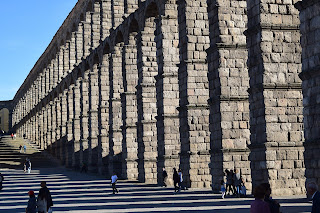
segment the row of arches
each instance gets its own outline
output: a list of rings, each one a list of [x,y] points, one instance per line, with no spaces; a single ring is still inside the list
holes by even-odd
[[[287,81],[277,80],[286,75],[297,76],[300,66],[281,55],[278,62],[274,62],[266,47],[288,43],[298,45],[294,36],[297,30],[292,27],[255,27],[254,7],[248,6],[245,1],[182,0],[110,1],[79,1],[64,23],[67,43],[63,37],[56,36],[60,47],[47,50],[44,55],[48,54],[50,60],[41,59],[18,92],[14,100],[13,124],[18,133],[24,134],[60,159],[66,166],[79,169],[85,164],[91,171],[109,175],[115,171],[124,178],[150,183],[161,183],[162,167],[171,175],[173,168],[182,168],[187,186],[219,189],[225,169],[239,169],[248,189],[261,182],[270,182],[276,194],[302,192],[303,185],[301,179],[293,174],[302,168],[303,158],[291,159],[294,153],[299,157],[304,152],[298,142],[302,140],[301,95],[297,79],[288,77]],[[290,66],[297,69],[288,71],[284,69],[278,73],[269,68],[270,64]],[[268,31],[274,33],[274,41],[262,39]],[[293,185],[280,187],[278,185],[292,178]],[[290,50],[283,56],[301,54]],[[285,32],[287,37],[282,41],[279,35]],[[40,62],[45,64],[37,73]],[[295,160],[294,166],[286,161]],[[293,101],[285,102],[284,97]]]

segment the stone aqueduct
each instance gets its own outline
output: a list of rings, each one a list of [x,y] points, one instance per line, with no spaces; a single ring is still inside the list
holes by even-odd
[[[298,75],[301,71],[301,53],[299,23],[299,11],[294,6],[295,0],[119,0],[79,0],[27,77],[14,97],[12,120],[13,128],[20,136],[24,135],[60,159],[67,167],[78,168],[85,162],[90,171],[108,175],[115,171],[123,178],[149,183],[158,183],[161,179],[161,171],[165,166],[171,177],[173,167],[182,168],[185,181],[192,187],[211,187],[217,190],[225,169],[239,169],[248,189],[261,182],[270,182],[274,194],[300,194],[304,192],[305,180],[319,177],[317,167],[318,157],[305,154],[317,149],[315,141],[308,146],[313,130],[304,136],[301,80]],[[305,21],[309,21],[317,15],[318,0],[300,2],[295,6],[302,11],[308,9],[313,11]],[[303,64],[312,57],[303,51]],[[303,90],[306,96],[305,88],[315,87],[317,80],[313,78],[314,84],[307,85]],[[306,125],[311,125],[309,117]],[[303,28],[306,35],[309,29]]]

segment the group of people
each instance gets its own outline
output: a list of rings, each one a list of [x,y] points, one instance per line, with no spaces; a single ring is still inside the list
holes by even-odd
[[[184,187],[183,180],[183,174],[181,169],[176,170],[176,168],[173,168],[173,176],[174,188],[174,192],[176,193],[181,191],[181,189],[187,190],[185,189],[187,189],[185,185]]]
[[[225,180],[221,180],[221,188],[222,198],[225,198],[226,195],[231,195],[239,197],[243,197],[246,196],[246,188],[244,184],[244,182],[238,169],[235,169],[235,171],[226,169],[225,171],[226,181],[225,183]]]
[[[46,185],[46,183],[47,182],[43,181],[41,183],[41,188],[39,191],[38,197],[36,199],[34,191],[30,191],[28,192],[29,198],[28,204],[26,209],[26,213],[43,213],[52,212],[51,206],[52,208],[53,204],[53,203],[50,191],[49,190]]]

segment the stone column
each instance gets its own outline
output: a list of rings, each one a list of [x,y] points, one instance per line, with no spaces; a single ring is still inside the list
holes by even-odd
[[[124,92],[121,97],[123,109],[124,113],[125,113],[123,127],[123,155],[122,153],[123,160],[122,173],[127,179],[132,180],[138,180],[138,164],[137,162],[138,158],[137,154],[138,150],[137,137],[137,97],[135,92],[138,80],[137,59],[137,49],[135,45],[136,41],[135,40],[136,32],[130,32],[128,40],[128,44],[124,46],[125,70],[125,79],[124,86],[125,84]]]
[[[83,49],[84,44],[83,41],[83,34],[84,30],[83,27],[84,29],[83,25],[84,26],[83,22],[80,22],[78,26],[78,29],[76,33],[76,62],[77,66],[81,61],[82,56],[83,58],[83,52],[84,54]]]
[[[112,8],[113,19],[112,24],[112,28],[117,28],[123,21],[123,16],[125,12],[124,11],[124,1],[120,0],[112,0],[114,1],[110,1],[113,3]]]
[[[104,54],[101,62],[101,66],[99,70],[98,78],[99,82],[99,96],[100,94],[99,103],[99,114],[98,112],[99,120],[99,146],[101,146],[101,159],[98,159],[98,168],[100,174],[107,174],[109,173],[108,169],[110,168],[109,163],[109,159],[110,155],[109,154],[110,150],[108,133],[109,127],[109,104],[110,92],[109,65],[109,60],[110,55],[109,50],[106,51],[109,51]]]
[[[302,57],[302,71],[299,75],[302,81],[303,103],[304,108],[303,112],[304,120],[304,131],[305,139],[304,146],[305,150],[304,155],[304,161],[306,170],[305,175],[308,182],[313,181],[320,185],[320,175],[319,155],[320,147],[319,143],[320,139],[320,134],[319,130],[320,124],[320,113],[319,109],[320,97],[320,51],[319,53],[320,47],[320,15],[319,11],[320,5],[320,1],[307,1],[303,0],[298,2],[295,6],[300,10],[300,29],[301,35]],[[294,177],[303,175],[303,170],[298,170],[293,173]],[[301,139],[299,132],[292,135]],[[295,165],[302,162],[295,161]],[[303,167],[303,164],[299,165]]]
[[[59,55],[57,52],[56,57],[53,61],[52,69],[53,71],[53,82],[52,87],[51,89],[55,88],[59,81],[59,74],[58,63],[59,59]]]
[[[94,3],[92,17],[92,48],[96,48],[100,43],[100,39],[101,33],[100,34],[101,27],[101,23],[100,10],[101,2],[98,1]]]
[[[60,46],[60,48],[59,52],[57,56],[57,63],[58,75],[58,79],[57,84],[59,84],[63,78],[65,74],[64,59],[64,54],[65,48],[64,46]]]
[[[66,99],[67,99],[67,109],[66,134],[65,157],[65,163],[67,167],[71,168],[72,166],[72,157],[74,150],[74,142],[73,137],[74,139],[73,130],[74,111],[73,98],[74,86],[72,83],[68,88]]]
[[[266,2],[258,0],[251,1],[247,0],[248,14],[248,30],[246,31],[248,51],[248,62],[250,81],[249,97],[250,105],[250,124],[251,138],[250,153],[252,181],[253,187],[262,182],[269,182],[274,195],[283,195],[302,194],[305,187],[304,183],[303,154],[304,150],[303,145],[302,100],[301,82],[297,74],[301,71],[301,54],[298,11],[294,7],[291,1],[286,1],[281,4],[275,4],[271,2]]]
[[[88,78],[89,80],[88,73],[89,75],[87,68],[86,70],[83,74],[83,78],[81,80],[81,101],[80,99],[81,107],[80,123],[81,125],[80,130],[81,134],[80,145],[80,165],[81,167],[83,163],[87,165],[88,167],[89,150],[88,143],[89,131],[88,133],[89,128],[88,123],[88,112],[89,108],[88,101],[89,103],[88,90],[89,85]]]
[[[61,119],[61,97],[64,95],[60,93],[60,95],[59,93],[55,99],[55,115],[56,119],[54,127],[53,125],[55,132],[55,142],[53,148],[54,148],[54,152],[56,157],[61,160],[60,146],[61,146],[61,126],[62,126]]]
[[[149,17],[149,14],[148,17],[145,21],[144,29],[137,34],[137,50],[138,78],[137,92],[138,114],[138,119],[137,123],[138,129],[138,161],[139,181],[150,183],[157,183],[157,159],[158,155],[157,150],[157,133],[156,118],[157,114],[156,85],[155,77],[158,73],[157,66],[157,59],[155,54],[157,50],[154,40],[154,34],[156,30],[155,17]]]
[[[47,137],[49,130],[48,126],[49,120],[48,116],[49,112],[49,107],[50,105],[48,104],[44,106],[43,113],[43,121],[42,132],[43,130],[42,139],[43,143],[42,144],[42,149],[45,150],[47,149],[47,144],[48,142]]]
[[[63,78],[68,75],[68,74],[71,70],[69,69],[71,68],[70,61],[70,41],[66,41],[66,44],[64,45],[63,54],[63,68],[64,72],[63,74]],[[73,66],[72,67],[73,69]]]
[[[92,40],[91,36],[92,30],[92,16],[91,11],[87,11],[85,17],[85,21],[83,21],[83,48],[84,46],[83,53],[84,58],[90,54],[90,50],[92,47]]]
[[[99,124],[98,119],[99,96],[98,68],[99,64],[99,63],[100,62],[96,61],[95,60],[95,64],[92,65],[94,66],[90,69],[89,78],[89,154],[89,170],[95,172],[99,171],[98,170],[98,162],[99,156],[101,152],[100,148],[98,145]]]
[[[105,38],[109,36],[110,32],[109,30],[112,28],[112,10],[111,1],[113,0],[102,0],[101,3],[101,8],[100,12],[101,20],[101,39],[102,41],[106,39]]]
[[[112,78],[110,82],[111,92],[110,97],[111,101],[110,110],[110,115],[113,115],[110,119],[110,127],[109,134],[111,142],[110,149],[110,155],[112,156],[113,168],[113,172],[116,172],[122,176],[123,176],[122,171],[122,153],[123,155],[122,144],[123,140],[122,129],[123,120],[122,116],[123,110],[121,104],[121,99],[120,95],[124,92],[123,81],[123,65],[122,60],[123,42],[122,40],[114,46],[114,51],[112,54],[112,67],[109,71]]]
[[[77,54],[76,50],[77,44],[76,42],[77,32],[72,32],[71,35],[70,43],[69,60],[69,65],[70,73],[74,68],[74,66],[77,62]]]
[[[226,169],[231,170],[239,170],[242,177],[248,190],[251,190],[251,177],[250,162],[248,161],[249,151],[248,146],[250,142],[249,117],[249,101],[248,94],[249,80],[247,66],[247,59],[246,38],[243,33],[246,28],[247,20],[246,11],[246,1],[240,1],[231,0],[227,1],[220,1],[208,4],[210,32],[218,31],[219,33],[210,33],[210,47],[207,51],[209,68],[209,81],[210,97],[209,102],[210,106],[211,160],[212,187],[215,191],[220,190],[220,178],[216,177],[223,177]],[[224,14],[229,9],[234,12],[231,14]]]
[[[53,121],[53,114],[52,110],[53,106],[53,101],[50,101],[48,104],[48,113],[47,120],[48,118],[47,125],[48,129],[47,138],[47,149],[48,149],[50,153],[52,153],[52,149],[53,137],[52,138],[53,134],[53,125],[52,127]]]
[[[211,179],[209,166],[210,160],[210,153],[209,110],[207,103],[209,96],[207,72],[208,74],[208,66],[206,62],[206,56],[205,51],[209,46],[209,27],[207,9],[207,1],[203,0],[197,1],[197,5],[192,0],[178,1],[178,10],[180,38],[179,48],[180,48],[179,80],[180,98],[179,108],[181,147],[180,160],[182,170],[184,174],[184,178],[189,186],[200,188],[204,187],[209,188],[211,183]],[[198,10],[198,14],[193,12]]]
[[[169,177],[172,175],[173,168],[179,168],[180,138],[179,131],[180,127],[178,106],[179,108],[179,88],[178,75],[179,51],[178,46],[179,42],[178,11],[176,1],[167,1],[163,6],[163,14],[157,22],[157,34],[156,35],[157,49],[158,75],[156,76],[157,98],[157,103],[158,113],[157,118],[158,142],[157,146],[158,150],[157,170],[158,178],[158,183],[162,184],[162,169],[165,167],[168,173]],[[186,178],[187,170],[182,170],[185,175],[184,180],[188,182]],[[181,169],[185,169],[182,166]]]
[[[82,161],[80,161],[80,154],[82,150],[81,143],[80,144],[81,136],[81,125],[80,121],[81,111],[81,90],[80,92],[81,82],[82,78],[80,76],[76,81],[75,85],[73,89],[73,107],[74,111],[73,128],[73,139],[74,143],[72,161],[72,167],[76,169],[80,169]]]
[[[64,164],[66,163],[67,147],[67,131],[68,113],[68,88],[65,88],[63,92],[60,94],[62,95],[60,100],[61,106],[61,130],[60,135],[61,133],[60,140],[60,158],[62,163]]]

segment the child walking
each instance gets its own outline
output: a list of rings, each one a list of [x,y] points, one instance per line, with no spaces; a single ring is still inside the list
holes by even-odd
[[[224,199],[226,192],[226,185],[224,181],[225,180],[221,180],[221,187],[222,199]]]

